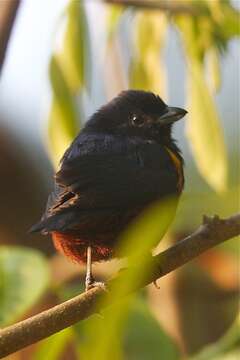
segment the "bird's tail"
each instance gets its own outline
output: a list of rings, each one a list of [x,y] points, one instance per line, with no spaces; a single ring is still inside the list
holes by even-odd
[[[40,222],[37,223],[32,226],[29,230],[30,233],[40,232],[43,234],[47,234],[54,231],[66,231],[78,222],[78,216],[77,218],[73,210],[72,212],[66,212],[57,214],[47,217],[43,217]]]
[[[47,233],[46,229],[45,228],[45,222],[44,220],[42,221],[42,220],[32,226],[28,231],[29,233],[33,233],[40,232]]]

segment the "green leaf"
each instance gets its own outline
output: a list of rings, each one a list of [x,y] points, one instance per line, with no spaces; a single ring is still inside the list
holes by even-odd
[[[175,21],[180,31],[182,38],[184,47],[186,51],[188,57],[193,58],[199,61],[203,61],[204,57],[204,53],[207,48],[211,45],[211,23],[208,17],[201,17],[197,18],[186,16],[181,15],[176,17]],[[201,28],[204,28],[205,31],[201,31]]]
[[[123,358],[134,360],[144,360],[149,359],[153,360],[164,359],[173,360],[180,359],[180,353],[176,345],[173,341],[163,330],[160,325],[151,312],[146,301],[142,297],[138,297],[133,303],[129,312],[125,328],[126,330],[124,334],[124,343],[125,357]]]
[[[175,343],[163,330],[149,309],[145,299],[141,295],[143,294],[138,294],[117,302],[119,303],[104,311],[101,316],[93,316],[88,320],[74,326],[78,339],[79,357],[85,359],[96,359],[100,360],[111,359],[127,359],[132,360],[136,359],[143,360],[147,359],[156,360],[160,358],[172,360],[180,359],[180,353]]]
[[[130,85],[132,88],[148,90],[159,94],[164,97],[166,96],[166,79],[165,68],[161,60],[160,53],[164,45],[167,31],[167,19],[165,14],[159,12],[141,11],[136,16],[134,26],[134,41],[133,45],[134,51],[132,61],[130,67]]]
[[[37,302],[48,286],[49,276],[47,262],[40,252],[30,249],[22,247],[15,247],[0,246],[0,326],[5,326],[17,320]]]
[[[236,36],[240,36],[240,30],[239,11],[232,6],[230,0],[206,0],[196,1],[194,0],[195,4],[202,5],[199,8],[199,15],[193,17],[181,15],[175,16],[175,21],[181,32],[187,44],[188,50],[193,55],[199,59],[203,59],[205,54],[212,47],[216,47],[221,54],[227,47],[229,41]]]
[[[123,327],[128,313],[130,299],[128,299],[121,301],[110,309],[105,310],[101,315],[101,317],[95,315],[88,320],[78,324],[74,327],[78,335],[79,353],[79,358],[94,360],[95,359],[101,360],[110,359],[119,360],[123,359],[122,336]]]
[[[57,54],[53,55],[50,64],[49,72],[53,93],[53,98],[49,114],[48,125],[49,132],[48,145],[50,151],[50,155],[56,168],[64,152],[78,132],[80,127],[80,116],[77,110],[74,97],[83,87],[88,87],[89,60],[90,56],[89,36],[84,5],[82,1],[70,0],[66,11],[67,17],[67,21],[61,50]]]
[[[132,62],[131,64],[130,71],[130,82],[131,86],[130,87],[134,89],[142,89],[148,91],[151,89],[151,79],[149,79],[149,77],[145,68],[145,66],[142,60],[139,61],[139,60],[135,58]]]
[[[52,103],[48,120],[48,134],[49,132],[48,141],[48,145],[50,156],[56,169],[62,156],[64,152],[70,144],[77,132],[72,132],[71,127],[68,128],[69,123],[71,122],[69,118],[65,116],[65,115],[62,111],[61,106],[55,98]]]
[[[157,201],[147,208],[135,221],[131,223],[121,236],[118,252],[121,257],[128,257],[130,264],[132,263],[133,267],[136,267],[137,259],[141,259],[143,265],[144,261],[148,262],[146,255],[159,243],[168,230],[175,216],[178,203],[178,199],[174,197],[169,197],[164,199],[166,200]],[[136,279],[132,279],[134,285],[139,277],[138,270],[135,274]],[[139,269],[141,268],[141,264],[139,264]],[[143,273],[141,277],[145,277]],[[147,270],[146,275],[147,277]]]
[[[239,10],[232,5],[230,0],[217,0],[213,1],[211,0],[207,0],[211,14],[212,20],[214,24],[214,33],[215,41],[219,44],[224,48],[226,48],[228,41],[235,37],[240,35],[240,15]]]
[[[53,91],[53,96],[55,100],[58,104],[64,117],[67,120],[63,124],[67,133],[74,135],[78,128],[76,108],[74,102],[71,92],[60,66],[57,57],[53,56],[50,63],[49,73],[52,87]]]
[[[78,92],[82,87],[86,86],[88,65],[90,57],[89,50],[89,36],[88,27],[86,19],[86,15],[83,1],[70,0],[66,11],[67,17],[67,23],[61,50],[58,55],[59,63],[69,88],[72,94]]]
[[[74,101],[67,83],[58,61],[58,59],[54,56],[53,56],[50,63],[50,77],[53,90],[53,99],[49,115],[48,123],[49,131],[49,146],[50,154],[55,165],[57,165],[65,150],[79,130],[80,126],[79,122],[79,118]]]
[[[208,51],[206,55],[207,78],[209,88],[213,94],[220,90],[221,84],[221,72],[220,65],[219,52],[218,52],[216,47],[211,47]]]
[[[125,9],[125,7],[120,5],[109,5],[108,4],[107,9],[106,27],[107,39],[108,41],[112,41],[112,39],[116,32],[118,28],[119,23],[121,19]]]
[[[226,148],[222,129],[218,113],[211,92],[205,79],[204,66],[205,55],[210,55],[210,63],[212,64],[210,86],[212,91],[219,87],[219,69],[218,60],[221,49],[226,47],[226,42],[218,31],[222,23],[226,19],[226,15],[220,11],[214,11],[215,16],[207,15],[203,15],[194,18],[181,16],[176,18],[176,22],[181,32],[182,37],[187,56],[189,84],[188,94],[189,104],[189,119],[187,127],[187,132],[197,166],[200,172],[209,185],[219,192],[226,190],[227,186],[227,175],[228,173]],[[226,13],[229,8],[229,2],[222,3],[216,2],[213,7],[219,9],[226,6]]]
[[[189,91],[188,95],[189,99],[189,120],[187,124],[187,135],[189,139],[199,171],[207,182],[216,190],[220,192],[226,190],[227,184],[227,156],[223,133],[220,123],[218,114],[213,100],[207,86],[204,76],[203,67],[201,63],[193,59],[189,60]]]
[[[52,336],[41,342],[37,348],[37,350],[30,359],[35,360],[41,360],[45,359],[50,360],[58,360],[66,347],[73,337],[73,333],[72,328],[67,328]]]
[[[215,192],[208,188],[202,189],[198,181],[190,192],[184,192],[179,205],[177,215],[174,222],[173,231],[176,233],[180,232],[184,229],[194,230],[202,222],[202,218],[203,214],[213,215],[217,214],[221,217],[228,217],[232,214],[239,212],[239,205],[240,185],[231,186],[227,191],[221,194]],[[228,247],[232,241],[231,239],[220,246]],[[191,210],[194,203],[194,212]],[[192,172],[190,168],[189,174],[192,175]],[[236,247],[238,246],[238,242],[236,242]],[[236,250],[234,255],[237,255]]]
[[[95,317],[86,322],[85,329],[82,329],[82,336],[84,343],[83,353],[85,354],[85,358],[102,360],[110,358],[121,359],[123,350],[122,343],[130,308],[134,302],[135,295],[127,296],[129,290],[138,286],[139,282],[144,281],[151,271],[150,260],[151,249],[159,243],[166,231],[175,214],[177,204],[176,199],[168,199],[164,202],[158,202],[154,204],[144,212],[140,218],[128,228],[119,241],[119,252],[116,253],[121,257],[128,257],[128,268],[123,271],[117,281],[111,288],[111,293],[102,299],[101,307],[105,308],[108,305],[113,303],[117,304],[104,311],[104,323]]]

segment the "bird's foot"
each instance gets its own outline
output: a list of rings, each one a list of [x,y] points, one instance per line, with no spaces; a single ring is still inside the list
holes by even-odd
[[[95,281],[95,280],[92,276],[91,278],[87,278],[85,282],[85,292],[93,288],[98,287],[104,290],[105,291],[107,290],[106,286],[104,282],[99,282]]]

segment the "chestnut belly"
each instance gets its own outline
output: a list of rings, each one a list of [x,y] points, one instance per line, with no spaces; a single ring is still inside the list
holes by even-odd
[[[75,235],[68,233],[52,232],[52,237],[54,244],[55,248],[63,254],[75,262],[82,263],[86,263],[87,253],[87,247],[91,245],[92,251],[92,261],[96,262],[97,261],[102,261],[107,260],[114,257],[114,248],[112,245],[113,241],[108,244],[104,241],[101,244],[99,240],[97,242],[93,240],[80,238]]]
[[[92,251],[92,261],[104,261],[114,257],[115,255],[115,250],[117,246],[118,239],[121,233],[129,224],[143,209],[137,209],[122,213],[120,212],[113,214],[108,214],[108,216],[91,216],[83,220],[78,224],[76,224],[73,228],[63,232],[57,231],[52,232],[52,238],[56,249],[75,262],[86,262],[87,254],[87,247],[91,245]]]

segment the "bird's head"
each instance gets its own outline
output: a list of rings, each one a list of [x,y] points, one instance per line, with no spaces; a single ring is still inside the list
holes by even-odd
[[[171,136],[171,128],[174,122],[182,118],[187,112],[186,110],[180,108],[167,106],[160,97],[150,92],[135,90],[128,90],[122,92],[115,98],[97,111],[90,119],[87,123],[85,129],[92,131],[96,131],[111,134],[117,134],[121,135],[142,137],[146,139],[153,139],[157,141]]]

